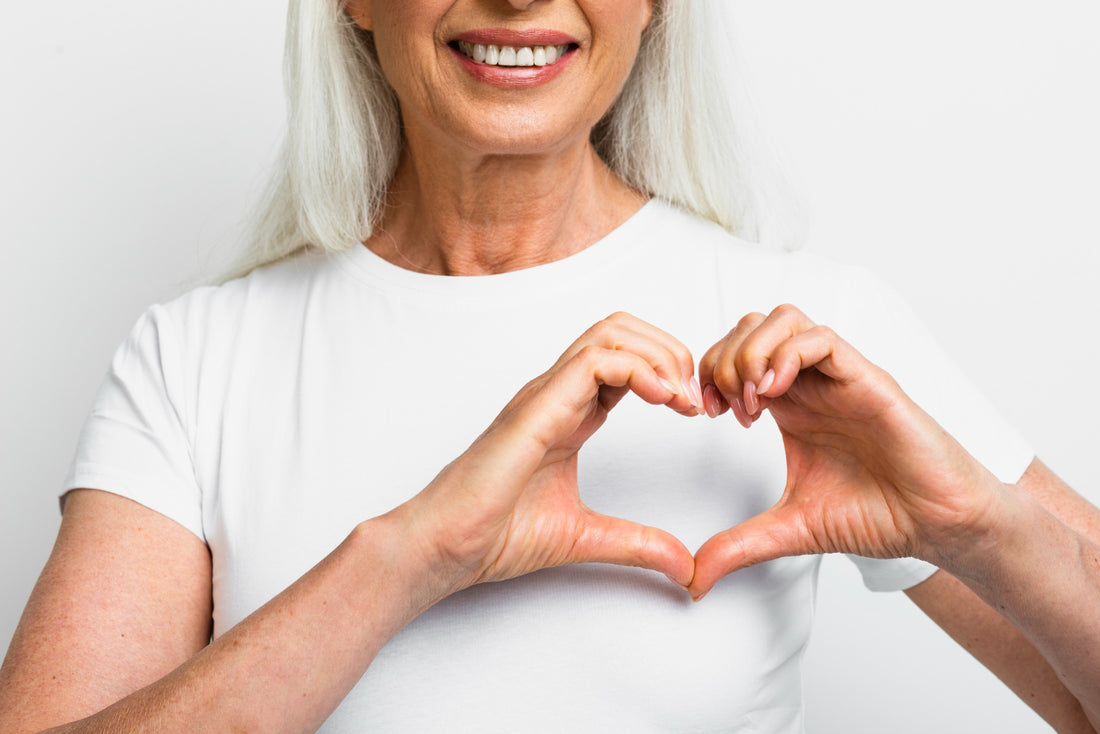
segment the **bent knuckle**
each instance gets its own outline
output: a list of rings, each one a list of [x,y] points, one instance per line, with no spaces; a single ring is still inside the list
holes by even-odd
[[[693,357],[691,352],[686,346],[679,344],[673,348],[673,356],[679,363],[689,365],[694,363]]]
[[[614,312],[604,319],[604,321],[616,323],[622,323],[634,320],[634,316],[622,310]]]
[[[723,361],[715,365],[713,372],[713,380],[716,387],[723,393],[729,393],[738,389],[739,385],[739,376],[733,364],[728,361]]]
[[[587,342],[589,346],[594,346],[606,349],[617,350],[623,348],[622,330],[612,322],[605,319],[599,322],[589,329]]]
[[[809,330],[809,331],[814,337],[825,341],[829,343],[835,343],[841,340],[835,329],[826,325],[818,325]]]
[[[597,322],[590,327],[587,332],[589,337],[598,341],[609,338],[610,334],[614,332],[615,328],[613,323],[608,319],[604,319]]]
[[[746,342],[738,351],[735,358],[735,362],[737,367],[742,374],[747,374],[750,369],[767,362],[767,356],[763,351],[758,344],[751,342]]]
[[[765,317],[762,313],[756,312],[751,312],[741,317],[734,331],[751,330],[762,321],[763,321]]]
[[[587,344],[578,351],[574,359],[580,364],[589,366],[597,364],[600,360],[604,350],[596,345],[591,344]]]
[[[773,309],[772,315],[779,318],[805,317],[799,308],[790,303],[783,303]]]

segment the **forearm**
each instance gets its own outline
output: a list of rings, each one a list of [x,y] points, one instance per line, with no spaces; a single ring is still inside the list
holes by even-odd
[[[208,730],[282,732],[315,731],[360,678],[383,645],[432,602],[429,580],[415,553],[406,553],[401,524],[388,515],[360,524],[338,548],[286,590],[164,678],[88,718],[53,730],[59,732],[110,731],[185,731]]]
[[[1004,490],[999,521],[976,542],[939,560],[941,564],[1014,625],[1044,657],[1068,691],[1074,695],[1094,727],[1100,729],[1100,611],[1100,547],[1055,516],[1029,492],[1010,485]]]

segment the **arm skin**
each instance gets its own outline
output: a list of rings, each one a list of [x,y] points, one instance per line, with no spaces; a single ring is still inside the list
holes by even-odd
[[[1089,734],[1095,732],[1100,724],[1094,708],[1090,716],[1044,656],[1021,631],[961,581],[945,571],[939,571],[927,580],[905,591],[909,598],[954,639],[992,672],[1059,732]],[[1100,543],[1100,511],[1068,486],[1040,461],[1036,460],[1016,484],[1072,531],[1093,543]],[[1087,608],[1088,586],[1070,590],[1077,598],[1071,600],[1071,609]],[[1081,646],[1078,654],[1095,657],[1095,648]]]
[[[705,354],[699,369],[708,414],[714,417],[729,409],[747,429],[766,408],[782,433],[787,460],[787,486],[774,507],[710,538],[697,552],[691,594],[698,600],[725,574],[766,560],[795,554],[843,552],[878,558],[915,556],[946,570],[911,591],[912,598],[1062,732],[1092,732],[1100,725],[1100,550],[1096,542],[1100,513],[1037,463],[1018,485],[1003,485],[901,390],[897,383],[829,329],[815,324],[793,306],[784,305],[767,314],[750,314]]]
[[[417,613],[416,603],[384,604],[379,600],[412,600],[419,597],[409,580],[423,577],[412,556],[392,552],[401,545],[390,537],[398,525],[385,517],[363,523],[339,548],[287,590],[209,646],[211,600],[209,552],[199,539],[171,520],[128,499],[95,490],[77,490],[69,494],[57,543],[24,613],[0,675],[0,731],[29,732],[66,721],[80,720],[51,731],[314,731],[357,680],[382,645]],[[295,701],[293,706],[263,705],[263,701]]]
[[[58,732],[316,731],[361,677],[379,650],[420,612],[450,594],[477,583],[512,578],[545,567],[600,561],[661,571],[682,588],[691,581],[694,564],[690,552],[669,533],[593,512],[579,500],[576,479],[577,453],[627,391],[688,416],[698,415],[701,401],[690,352],[669,335],[626,314],[615,314],[585,331],[550,370],[527,384],[469,449],[448,466],[420,493],[385,515],[361,522],[331,554],[271,601],[210,644],[211,559],[203,543],[175,522],[131,501],[98,490],[76,490],[69,495],[56,547],[31,597],[0,672],[0,732],[15,734],[54,726]]]

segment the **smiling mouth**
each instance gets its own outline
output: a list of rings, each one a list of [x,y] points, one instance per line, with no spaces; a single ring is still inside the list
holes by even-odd
[[[521,46],[513,46],[473,43],[466,41],[454,41],[450,45],[475,63],[491,66],[508,67],[540,67],[553,64],[572,49],[576,48],[576,44]]]

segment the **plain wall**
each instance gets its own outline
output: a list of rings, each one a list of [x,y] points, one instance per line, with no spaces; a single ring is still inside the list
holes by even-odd
[[[1060,474],[1095,502],[1100,496],[1097,364],[1100,179],[1100,50],[1100,7],[1084,0],[1031,3],[963,0],[900,4],[869,0],[740,2],[741,35],[764,117],[813,204],[809,248],[848,261],[866,263],[905,295],[968,374]],[[113,351],[144,307],[177,294],[233,244],[275,151],[282,123],[280,64],[284,6],[259,2],[154,4],[123,0],[109,6],[59,0],[9,7],[0,34],[0,228],[5,257],[0,273],[0,453],[1,645],[9,639],[59,524],[56,495],[82,422]],[[844,560],[827,559],[821,579],[819,618],[805,673],[810,734],[855,732],[1047,732],[1042,722],[899,595],[870,595]]]

